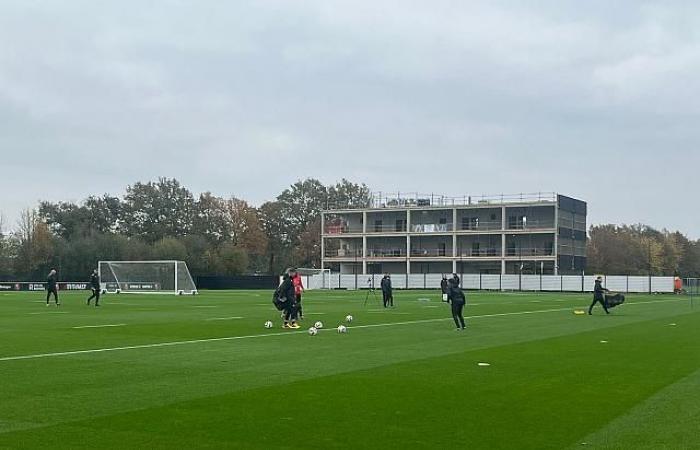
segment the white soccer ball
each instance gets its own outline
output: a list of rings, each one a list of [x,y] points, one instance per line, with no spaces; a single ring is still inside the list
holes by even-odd
[[[351,323],[353,320],[353,316],[351,315],[347,315],[345,319],[347,321],[345,322]]]
[[[337,327],[337,332],[342,334],[347,332],[347,328],[343,325],[341,325]]]
[[[323,323],[321,321],[317,321],[316,323],[315,321],[314,327],[317,329],[322,329],[323,327]]]
[[[309,335],[314,336],[318,333],[318,329],[315,327],[310,327],[308,331]]]
[[[265,327],[265,328],[269,329],[273,327],[273,322],[268,320],[269,321],[266,321],[264,325]]]

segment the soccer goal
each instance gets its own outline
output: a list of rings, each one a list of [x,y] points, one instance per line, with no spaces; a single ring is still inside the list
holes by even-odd
[[[185,294],[197,294],[197,289],[188,269],[187,264],[183,261],[99,261],[98,268],[102,290],[109,293],[174,294],[180,295]]]
[[[302,280],[304,284],[305,289],[308,290],[331,289],[330,282],[331,284],[331,273],[330,269],[297,268],[297,272],[302,276]]]

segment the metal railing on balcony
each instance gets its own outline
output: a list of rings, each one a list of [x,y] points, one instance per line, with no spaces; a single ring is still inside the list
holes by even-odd
[[[464,223],[458,223],[458,231],[482,231],[501,230],[503,225],[501,221],[483,221]]]
[[[327,258],[362,258],[362,249],[326,249],[323,255]]]
[[[516,248],[510,247],[506,249],[506,257],[521,257],[544,256],[553,256],[554,253],[553,248]]]
[[[332,225],[326,224],[325,229],[325,234],[329,235],[348,234],[359,234],[363,232],[363,229],[361,225],[356,226],[342,225]]]
[[[448,248],[444,249],[433,249],[411,248],[411,257],[452,257],[452,249]]]
[[[555,227],[553,220],[529,220],[525,221],[511,222],[507,223],[507,230],[522,230],[545,229],[550,229]]]
[[[351,210],[371,208],[373,209],[441,207],[479,206],[513,204],[524,203],[545,203],[549,204],[556,203],[557,197],[556,193],[549,192],[485,195],[466,195],[457,197],[432,194],[408,193],[392,193],[374,192],[368,201],[357,204],[345,202],[334,203],[328,202],[326,210]]]
[[[434,233],[451,232],[453,229],[453,223],[445,223],[439,224],[432,223],[434,224],[411,224],[410,228],[412,233]]]
[[[466,249],[458,250],[457,255],[459,257],[469,257],[467,258],[476,257],[501,257],[501,252],[500,248],[493,248],[475,249]]]
[[[406,233],[406,223],[400,225],[398,224],[387,225],[373,224],[367,224],[367,233]]]
[[[401,257],[405,258],[407,254],[406,248],[368,248],[367,253],[367,258],[396,258]]]

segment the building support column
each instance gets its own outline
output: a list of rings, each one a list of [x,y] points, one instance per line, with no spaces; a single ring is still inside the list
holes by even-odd
[[[363,234],[362,241],[362,271],[363,275],[367,275],[367,236]]]
[[[501,235],[502,239],[501,248],[501,274],[504,275],[506,274],[506,259],[505,261],[506,253],[506,245],[507,233],[506,235],[507,227],[507,209],[505,205],[500,209],[502,209],[501,214],[502,212],[501,229],[502,233]]]
[[[559,260],[558,255],[558,248],[559,226],[559,213],[558,200],[554,210],[555,218],[554,223],[555,229],[553,249],[553,255],[555,259],[553,273],[555,276],[558,275],[558,268],[559,270],[558,263]],[[575,255],[575,250],[573,251],[574,255]],[[575,222],[572,226],[575,226]]]
[[[321,247],[320,249],[321,255],[320,261],[321,259],[321,269],[325,269],[325,215],[322,211],[321,216]]]
[[[411,239],[410,235],[407,235],[406,242],[406,273],[409,274],[411,273],[410,257],[411,243]]]
[[[457,263],[458,251],[457,247],[458,239],[456,232],[457,232],[457,208],[453,208],[452,234],[453,241],[452,262],[452,272],[457,274]]]

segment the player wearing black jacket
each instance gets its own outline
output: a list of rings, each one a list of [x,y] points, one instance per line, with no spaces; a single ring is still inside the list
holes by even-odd
[[[91,300],[94,298],[96,307],[100,306],[99,303],[101,291],[100,278],[97,270],[95,269],[92,273],[90,277],[90,286],[92,291],[92,295],[87,299],[87,305],[90,305]]]
[[[53,294],[56,306],[60,306],[58,294],[58,277],[56,269],[51,269],[48,275],[47,279],[47,283],[46,287],[47,291],[46,301],[46,305],[49,306],[50,296]]]
[[[296,296],[295,288],[291,277],[291,273],[289,271],[284,274],[282,284],[279,286],[278,291],[279,298],[283,300],[284,308],[284,323],[283,328],[301,328],[297,323],[298,307]]]
[[[464,330],[466,327],[465,321],[463,315],[463,310],[466,303],[466,298],[461,288],[451,279],[449,288],[448,301],[451,303],[452,315],[457,328],[456,329],[460,331]]]
[[[385,309],[389,306],[394,307],[393,300],[393,290],[390,277],[387,273],[382,279],[380,285],[382,291],[383,297],[383,305]]]
[[[596,303],[600,303],[607,314],[609,314],[605,300],[605,294],[608,290],[602,286],[602,278],[598,276],[595,281],[594,290],[594,298],[592,303],[589,308],[588,314],[590,315],[592,314],[592,310]]]

